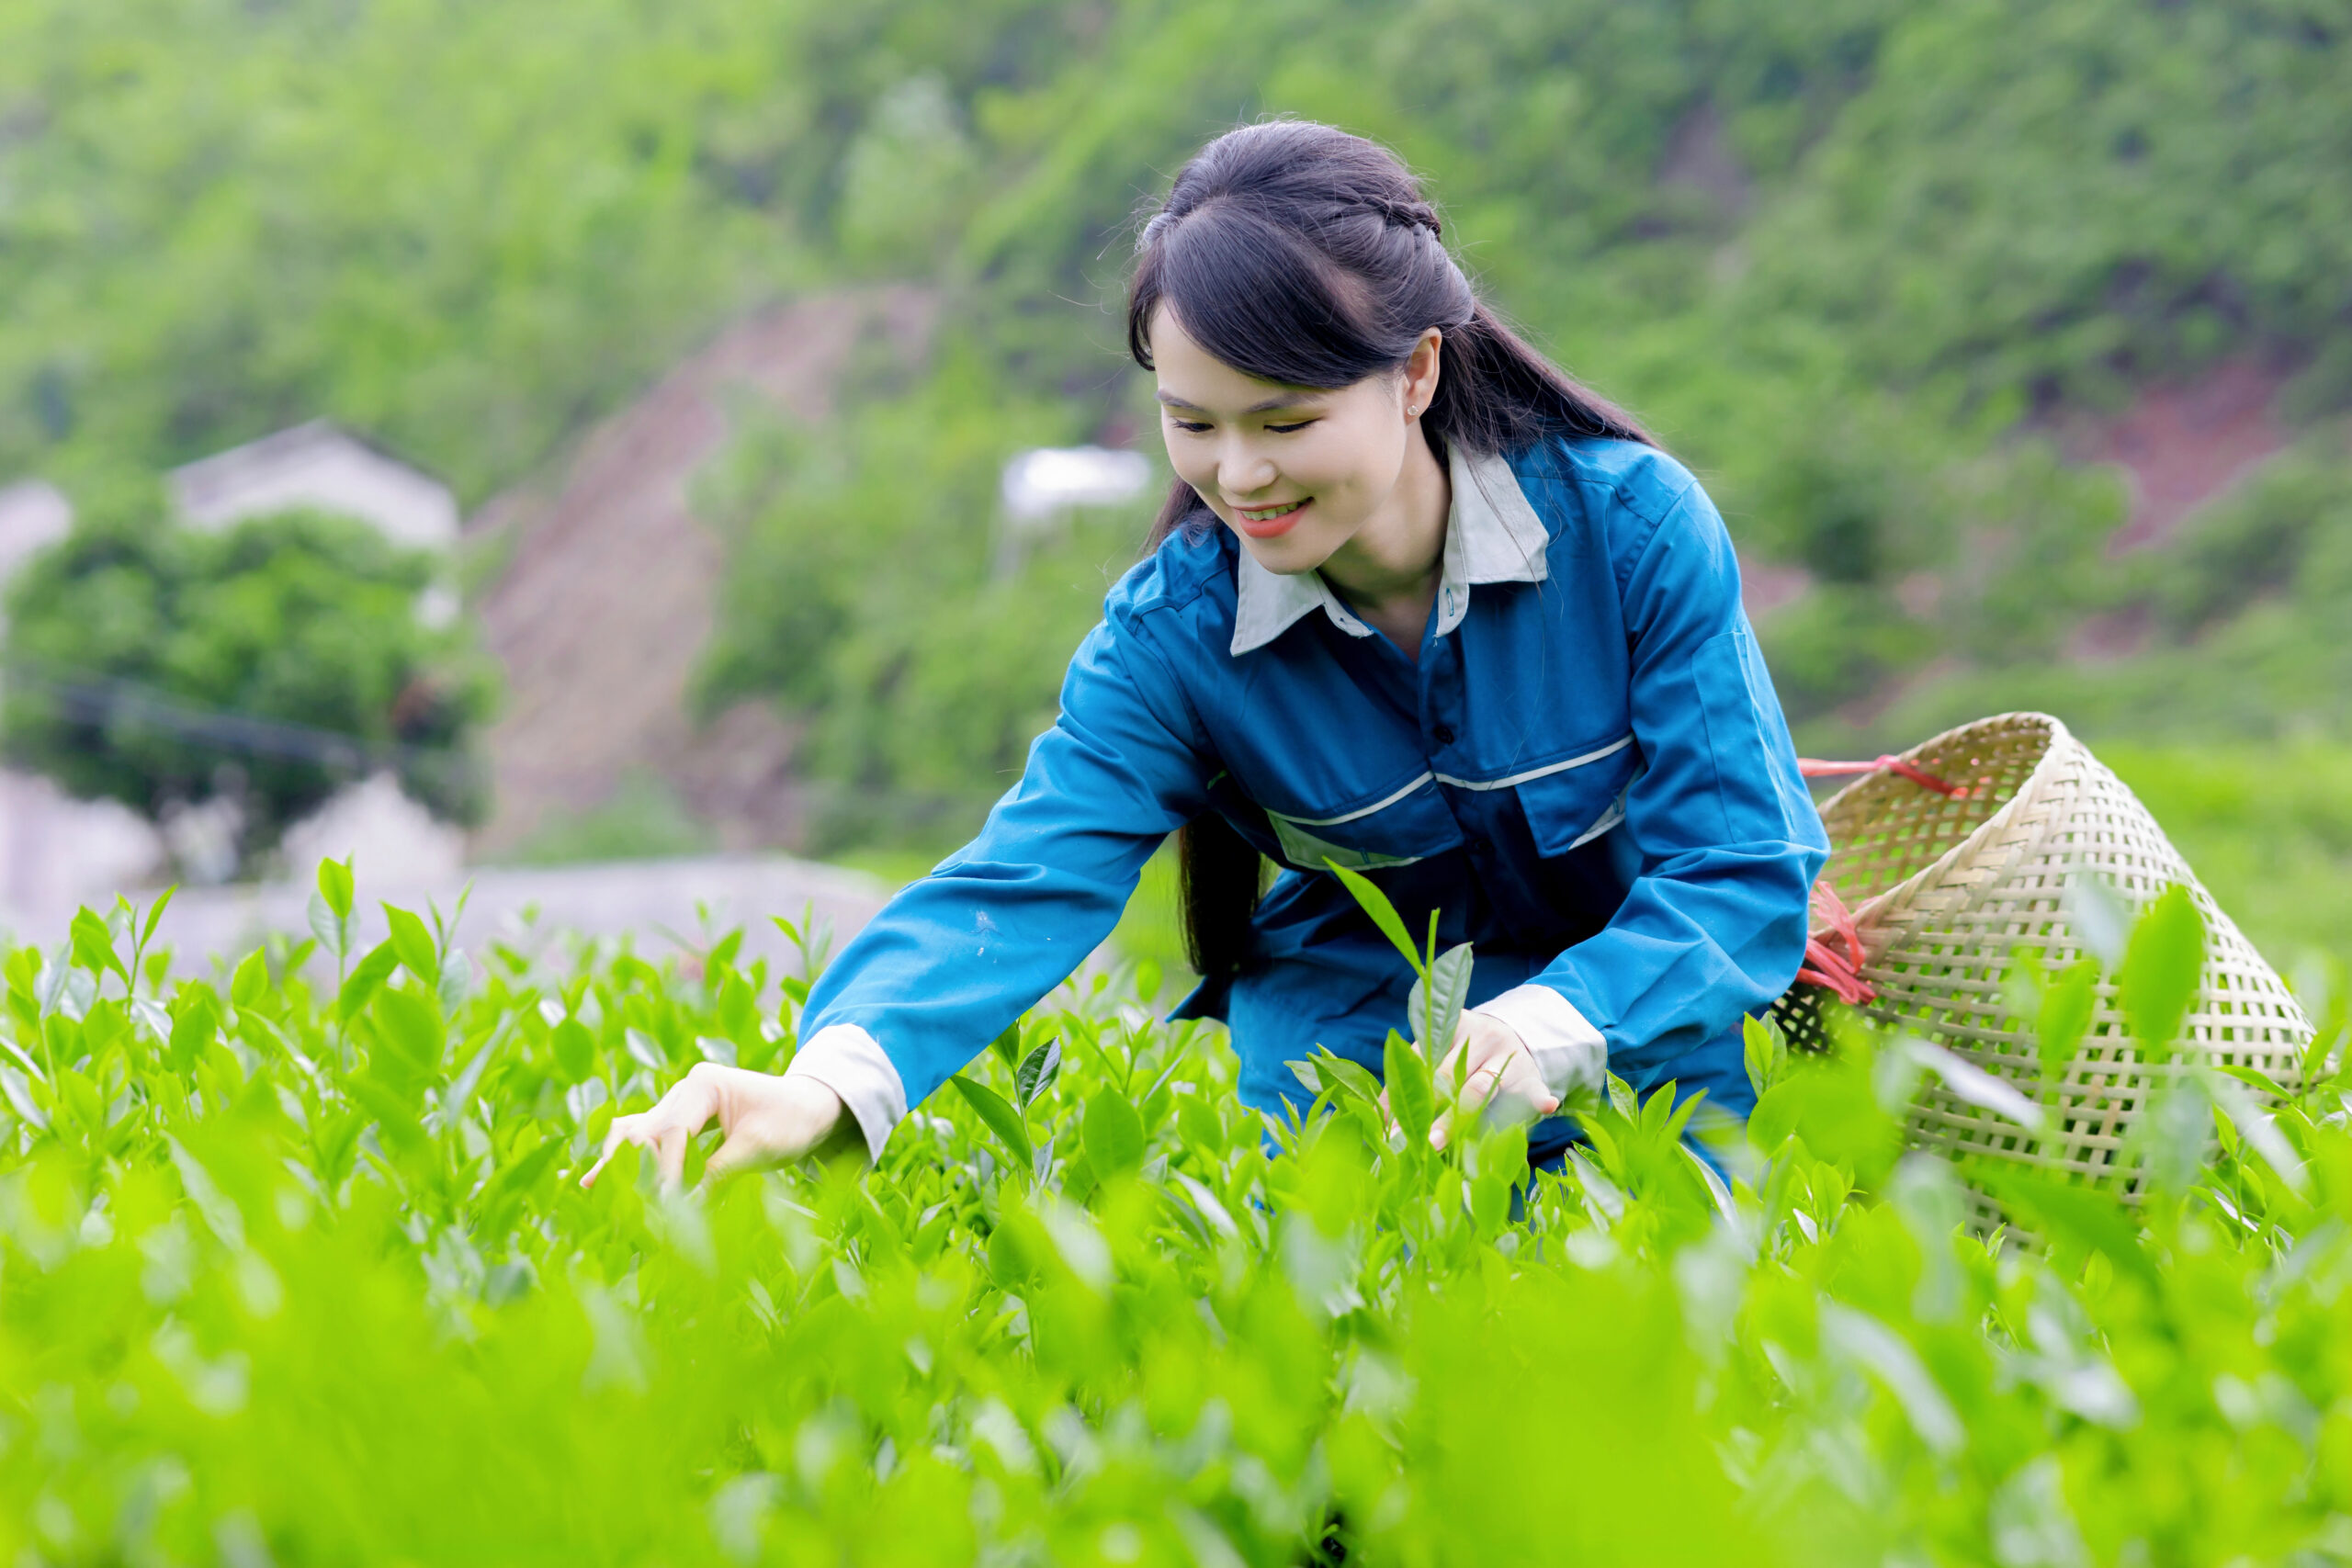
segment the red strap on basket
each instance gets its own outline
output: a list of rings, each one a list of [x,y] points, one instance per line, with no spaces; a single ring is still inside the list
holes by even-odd
[[[1860,973],[1865,956],[1855,919],[1827,882],[1816,881],[1810,895],[1813,924],[1825,928],[1819,935],[1809,936],[1804,959],[1795,978],[1829,991],[1849,1006],[1864,1005],[1875,999],[1876,990]],[[1799,759],[1800,773],[1807,779],[1859,775],[1885,771],[1951,798],[1965,798],[1970,792],[1890,753],[1869,761],[1836,761]]]
[[[1883,755],[1871,761],[1831,761],[1799,758],[1799,771],[1807,779],[1858,775],[1882,771],[1891,772],[1916,784],[1952,798],[1965,798],[1969,792],[1965,786],[1955,784],[1936,776],[1896,756]]]
[[[1826,988],[1849,1006],[1862,1006],[1875,999],[1875,989],[1859,974],[1864,956],[1858,928],[1849,910],[1826,881],[1816,881],[1811,893],[1811,906],[1817,923],[1827,928],[1819,935],[1809,937],[1804,963],[1795,980]]]

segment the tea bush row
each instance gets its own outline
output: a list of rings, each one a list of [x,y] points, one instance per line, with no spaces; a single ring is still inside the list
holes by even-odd
[[[11,1562],[2332,1562],[2352,1558],[2352,1137],[2326,1040],[2311,1089],[2265,1114],[2177,1098],[2134,1208],[2088,1189],[2004,1188],[2037,1247],[1970,1231],[1953,1171],[1898,1142],[1910,1055],[1854,1040],[1837,1062],[1789,1061],[1758,1035],[1765,1113],[1714,1150],[1724,1182],[1686,1153],[1664,1093],[1587,1104],[1590,1147],[1531,1178],[1518,1132],[1403,1149],[1340,1068],[1316,1113],[1272,1131],[1235,1100],[1233,1060],[1216,1032],[1154,1021],[1148,971],[1065,987],[898,1131],[878,1166],[794,1168],[706,1190],[663,1192],[628,1151],[592,1190],[577,1185],[616,1111],[643,1106],[700,1060],[781,1068],[822,945],[796,927],[794,964],[747,958],[741,932],[661,959],[522,932],[462,949],[439,917],[389,909],[387,939],[361,947],[348,872],[325,867],[311,941],[190,977],[148,947],[149,912],[85,913],[63,948],[8,953],[0,1055],[0,1557]]]

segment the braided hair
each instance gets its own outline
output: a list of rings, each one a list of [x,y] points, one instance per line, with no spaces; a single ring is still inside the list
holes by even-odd
[[[1285,386],[1336,389],[1401,370],[1425,330],[1442,333],[1439,386],[1419,423],[1440,457],[1454,446],[1477,456],[1508,452],[1552,434],[1654,442],[1628,414],[1579,386],[1525,343],[1487,307],[1443,242],[1442,220],[1398,157],[1382,145],[1319,123],[1283,118],[1243,127],[1213,140],[1181,170],[1165,201],[1142,223],[1129,293],[1126,340],[1136,364],[1151,368],[1150,327],[1163,306],[1213,357],[1251,377]],[[1255,849],[1214,811],[1179,829],[1180,892],[1187,951],[1194,969],[1212,979],[1235,974],[1250,957],[1249,919],[1262,891],[1263,866]],[[1148,541],[1155,549],[1173,530],[1211,525],[1214,515],[1189,484],[1174,481]]]

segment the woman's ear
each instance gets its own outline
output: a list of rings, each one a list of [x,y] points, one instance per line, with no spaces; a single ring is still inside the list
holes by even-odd
[[[1423,332],[1408,358],[1401,376],[1402,407],[1407,419],[1417,419],[1430,408],[1439,383],[1442,334],[1433,327]]]

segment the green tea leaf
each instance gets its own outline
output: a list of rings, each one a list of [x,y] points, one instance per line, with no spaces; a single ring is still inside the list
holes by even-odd
[[[147,911],[139,939],[139,944],[142,949],[152,942],[164,914],[171,904],[176,892],[176,885],[166,886],[158,894]]]
[[[346,976],[338,993],[336,1010],[341,1021],[346,1024],[367,1008],[378,991],[400,964],[396,953],[389,940],[370,950]]]
[[[564,1145],[560,1138],[548,1138],[524,1153],[499,1170],[483,1190],[481,1203],[483,1229],[493,1235],[503,1230],[514,1211],[562,1154]]]
[[[625,1053],[640,1066],[657,1074],[666,1071],[671,1065],[669,1056],[659,1043],[643,1030],[632,1026],[624,1029],[623,1039]]]
[[[349,860],[339,862],[322,859],[317,871],[317,888],[330,910],[340,920],[348,921],[354,907],[354,878]]]
[[[270,987],[270,977],[266,961],[262,951],[256,949],[246,956],[236,967],[232,976],[231,1000],[240,1010],[254,1007],[267,993]]]
[[[1638,1098],[1630,1084],[1613,1073],[1608,1073],[1606,1077],[1607,1096],[1611,1104],[1620,1115],[1630,1121],[1638,1121],[1640,1109]]]
[[[219,1007],[209,986],[192,986],[181,994],[173,1021],[167,1050],[167,1062],[174,1072],[183,1076],[192,1072],[216,1036],[220,1021]]]
[[[451,1081],[444,1101],[445,1127],[454,1124],[464,1116],[492,1058],[497,1055],[502,1036],[493,1035],[475,1052]]]
[[[1418,975],[1426,971],[1427,960],[1416,945],[1393,904],[1376,885],[1358,873],[1340,865],[1327,857],[1325,863],[1384,933]]]
[[[1051,1085],[1060,1071],[1062,1061],[1060,1039],[1057,1036],[1032,1049],[1021,1061],[1015,1074],[1016,1103],[1024,1112]]]
[[[1936,1074],[1947,1092],[1967,1103],[2000,1115],[2038,1134],[2043,1130],[2046,1119],[2043,1110],[2008,1081],[1934,1043],[1906,1035],[1889,1047],[1890,1055],[1898,1052],[1920,1067]]]
[[[439,1010],[430,998],[403,987],[380,990],[370,1012],[382,1047],[370,1065],[386,1081],[420,1089],[438,1070],[446,1045],[446,1034]]]
[[[1407,1136],[1408,1147],[1425,1144],[1435,1116],[1434,1093],[1429,1061],[1396,1031],[1388,1032],[1384,1050],[1384,1077],[1391,1116]]]
[[[1784,1037],[1776,1025],[1753,1016],[1743,1018],[1744,1056],[1747,1074],[1754,1093],[1759,1098],[1779,1082],[1785,1069],[1787,1050]]]
[[[107,922],[89,909],[84,908],[74,916],[70,928],[71,945],[74,963],[96,976],[112,972],[129,984],[128,973],[114,949],[114,936]]]
[[[1081,1120],[1081,1141],[1089,1162],[1099,1178],[1104,1179],[1140,1168],[1146,1146],[1144,1129],[1134,1105],[1115,1089],[1104,1088],[1086,1101]]]
[[[2125,961],[2127,942],[2131,933],[2132,914],[2123,898],[2110,884],[2098,874],[2086,874],[2068,886],[2064,901],[2080,945],[2109,972],[2118,971]]]
[[[2037,1027],[2037,1051],[2045,1080],[2056,1081],[2079,1053],[2095,1012],[2099,972],[2094,960],[2082,959],[2056,976],[2045,978],[2040,989]]]
[[[1706,1100],[1708,1090],[1704,1088],[1698,1089],[1690,1096],[1676,1101],[1673,1098],[1679,1088],[1677,1083],[1670,1081],[1659,1090],[1668,1098],[1671,1111],[1661,1130],[1665,1141],[1675,1142],[1681,1140],[1690,1122]]]
[[[440,975],[435,989],[445,1009],[453,1011],[462,1005],[471,980],[471,963],[463,949],[450,949],[444,959]]]
[[[1013,1163],[1024,1173],[1034,1165],[1035,1151],[1021,1113],[994,1090],[960,1074],[947,1080],[1014,1156]]]
[[[2200,983],[2205,948],[2204,924],[2187,886],[2176,884],[2160,895],[2132,930],[2119,983],[2121,1005],[2133,1035],[2149,1051],[2160,1056],[2168,1055],[2180,1032],[2182,1021]]]
[[[438,987],[439,972],[438,950],[431,933],[417,915],[388,904],[382,905],[390,923],[389,942],[401,966],[427,987]]]
[[[106,1124],[104,1107],[96,1086],[82,1073],[71,1067],[61,1067],[52,1085],[59,1103],[94,1137],[104,1133]]]
[[[323,895],[314,891],[310,897],[306,908],[307,924],[322,949],[339,957],[343,955],[348,937],[347,921],[336,915]]]
[[[2159,1283],[2155,1265],[2142,1244],[2137,1223],[2115,1196],[2098,1190],[2064,1184],[2026,1168],[1981,1161],[1971,1168],[1973,1177],[2018,1211],[2049,1240],[2068,1242],[2105,1256],[2117,1269],[2153,1287]]]
[[[1463,943],[1446,951],[1430,964],[1424,978],[1417,979],[1408,995],[1408,1021],[1424,1054],[1435,1061],[1452,1049],[1458,1030],[1472,979],[1473,959],[1472,944]]]
[[[2279,1129],[2277,1122],[2239,1082],[2223,1074],[2208,1074],[2203,1081],[2216,1106],[2245,1141],[2298,1196],[2308,1196],[2310,1182],[2303,1160]]]
[[[1376,1105],[1381,1092],[1381,1084],[1367,1069],[1320,1046],[1315,1054],[1303,1065],[1314,1073],[1316,1081],[1308,1086],[1319,1092],[1332,1093],[1336,1099],[1345,1099]]]
[[[577,1018],[564,1018],[550,1032],[550,1043],[559,1069],[570,1082],[578,1083],[589,1077],[594,1067],[594,1040],[589,1030]]]
[[[349,1096],[373,1120],[386,1141],[406,1151],[420,1151],[429,1145],[417,1114],[413,1094],[383,1080],[372,1072],[354,1075],[345,1082]]]

